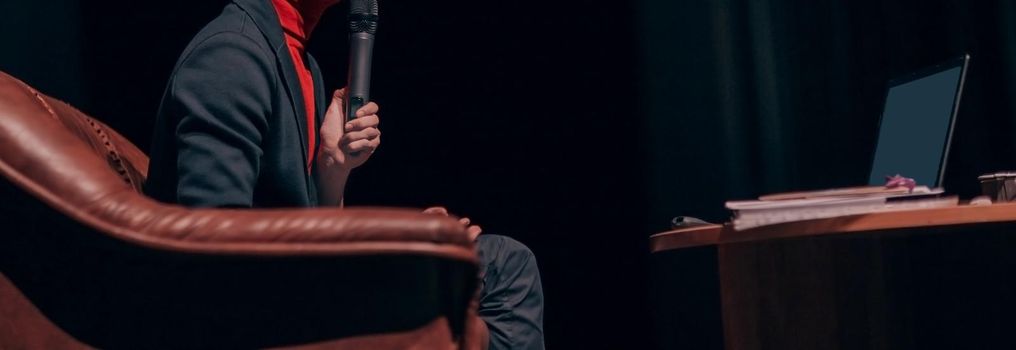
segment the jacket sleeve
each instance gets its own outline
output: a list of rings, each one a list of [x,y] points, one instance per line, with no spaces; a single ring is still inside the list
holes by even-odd
[[[179,117],[175,132],[175,139],[177,150],[177,203],[193,207],[251,207],[263,150],[261,144],[268,129],[268,118],[272,112],[272,94],[276,87],[275,69],[268,52],[251,39],[238,33],[224,32],[213,35],[197,45],[183,60],[177,70],[172,83],[170,97]]]

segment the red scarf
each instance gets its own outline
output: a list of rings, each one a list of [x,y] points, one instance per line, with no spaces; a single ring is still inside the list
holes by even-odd
[[[301,89],[306,115],[308,150],[307,169],[310,170],[317,145],[317,133],[314,85],[312,75],[304,59],[305,55],[305,46],[308,38],[314,27],[326,9],[340,0],[272,0],[272,4],[279,18],[284,34],[286,43],[295,66]]]

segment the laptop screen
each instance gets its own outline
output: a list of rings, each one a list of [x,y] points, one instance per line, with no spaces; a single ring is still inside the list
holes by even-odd
[[[932,187],[941,187],[955,112],[958,105],[967,55],[961,59],[934,67],[931,71],[913,75],[905,79],[891,82],[888,92],[879,129],[876,149],[868,185],[884,185],[888,176],[899,175],[915,179],[917,184]]]

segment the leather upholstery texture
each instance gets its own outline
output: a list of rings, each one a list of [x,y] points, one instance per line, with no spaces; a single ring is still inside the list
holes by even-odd
[[[119,133],[63,102],[44,95],[0,71],[0,348],[256,348],[277,347],[403,349],[457,348],[456,340],[469,344],[476,312],[469,307],[476,291],[477,258],[469,236],[455,218],[423,214],[417,209],[371,208],[321,209],[192,209],[160,203],[141,194],[149,158]]]

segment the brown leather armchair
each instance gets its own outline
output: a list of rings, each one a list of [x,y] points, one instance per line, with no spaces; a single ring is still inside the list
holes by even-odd
[[[148,157],[115,131],[62,102],[41,94],[19,80],[0,72],[0,344],[0,348],[253,348],[301,346],[344,349],[441,349],[480,344],[478,322],[470,306],[476,290],[477,259],[470,238],[454,218],[425,215],[416,210],[384,209],[336,209],[272,210],[192,209],[155,202],[139,192],[147,172]]]

